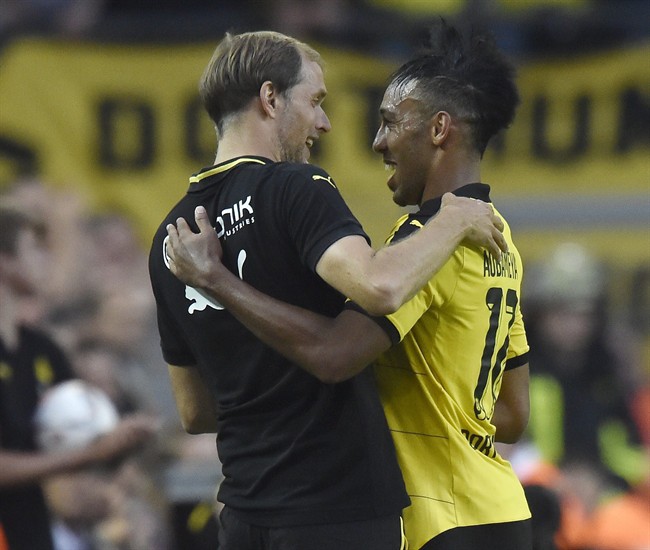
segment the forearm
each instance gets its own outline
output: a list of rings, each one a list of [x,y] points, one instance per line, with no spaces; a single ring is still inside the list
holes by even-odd
[[[171,271],[187,284],[214,298],[263,342],[323,381],[336,382],[355,375],[391,344],[388,336],[374,321],[355,311],[345,311],[333,319],[281,302],[263,294],[233,275],[220,261],[220,245],[203,207],[197,207],[195,214],[200,233],[194,234],[183,219],[177,220],[178,228],[170,224],[167,228],[169,239],[167,251]],[[359,251],[367,257],[371,249],[363,237],[357,235],[340,239],[323,254],[333,256],[331,261],[326,262],[329,268],[338,264],[342,258],[352,258],[353,270],[357,275],[360,263],[354,252]],[[347,279],[345,265],[337,277]],[[341,245],[339,241],[345,241],[350,246]]]
[[[387,289],[383,305],[381,300],[376,303],[365,304],[357,302],[368,311],[376,315],[385,315],[394,312],[417,293],[446,263],[465,237],[469,227],[462,217],[454,216],[454,212],[449,208],[441,211],[420,230],[398,243],[379,249],[375,254],[371,263],[368,278],[375,287]],[[356,301],[353,295],[348,297]]]
[[[440,270],[466,235],[467,227],[462,216],[454,216],[453,209],[448,207],[433,218],[420,230],[399,242],[376,251],[369,247],[364,239],[356,236],[344,237],[327,249],[316,266],[317,273],[327,282],[373,315],[385,315],[395,311],[429,281],[432,276]]]
[[[54,453],[36,452],[27,452],[0,450],[0,488],[4,488],[23,485],[40,483],[44,479],[52,475],[75,470],[90,462],[89,458],[84,450]]]
[[[337,382],[358,374],[384,349],[378,351],[372,343],[362,341],[362,329],[345,323],[345,317],[360,315],[355,312],[346,312],[334,319],[279,301],[260,292],[235,276],[222,265],[203,290],[219,301],[224,307],[262,341],[324,382]]]

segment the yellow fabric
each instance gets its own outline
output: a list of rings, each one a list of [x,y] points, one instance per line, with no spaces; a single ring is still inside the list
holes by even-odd
[[[505,234],[509,245],[509,256],[499,264],[486,252],[461,246],[437,275],[413,299],[387,318],[399,332],[402,341],[383,355],[375,368],[378,385],[412,504],[404,513],[405,527],[410,547],[417,549],[436,535],[454,527],[522,520],[531,517],[523,490],[509,463],[499,456],[493,445],[495,427],[490,423],[506,360],[526,353],[528,349],[519,303],[520,290],[523,272],[520,255],[512,242],[510,231],[506,226]],[[484,391],[474,398],[485,348],[492,351],[485,358],[483,371],[487,376]],[[495,345],[485,344],[491,321],[496,331]],[[496,358],[501,347],[508,350],[500,362]]]

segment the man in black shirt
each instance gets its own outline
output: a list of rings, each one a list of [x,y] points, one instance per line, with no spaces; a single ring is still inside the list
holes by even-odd
[[[123,420],[114,431],[87,447],[76,450],[51,453],[40,452],[35,443],[33,417],[40,398],[48,388],[73,376],[70,366],[61,349],[41,331],[21,324],[18,312],[21,297],[36,294],[48,273],[44,260],[41,225],[33,221],[24,213],[0,204],[0,526],[11,549],[49,550],[53,547],[50,531],[50,521],[40,482],[50,476],[79,469],[92,464],[108,461],[133,449],[152,434],[151,419],[143,417],[135,417]]]
[[[421,231],[397,245],[375,251],[359,223],[346,206],[329,174],[308,163],[311,145],[331,127],[322,105],[326,92],[319,54],[307,45],[275,32],[259,32],[225,37],[216,50],[202,78],[200,91],[206,108],[215,124],[219,143],[215,163],[191,177],[189,190],[163,221],[153,240],[149,264],[162,344],[183,425],[192,433],[215,431],[224,477],[218,497],[225,506],[221,515],[220,550],[270,549],[285,550],[359,549],[398,550],[403,543],[400,514],[408,503],[387,425],[370,374],[363,373],[340,384],[324,384],[265,345],[216,302],[172,276],[166,248],[168,227],[194,217],[195,209],[202,204],[223,243],[225,265],[255,287],[279,299],[332,317],[340,313],[346,295],[377,315],[394,311],[409,298],[441,267],[459,243],[467,238],[498,253],[503,241],[490,208],[475,201],[449,197],[439,215]]]

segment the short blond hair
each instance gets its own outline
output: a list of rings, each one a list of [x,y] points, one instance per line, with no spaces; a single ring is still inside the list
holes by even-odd
[[[223,131],[224,120],[230,115],[241,111],[259,92],[261,85],[266,81],[271,81],[279,93],[285,93],[300,81],[303,57],[322,66],[321,56],[318,52],[306,44],[283,34],[271,31],[258,31],[234,35],[227,33],[215,50],[200,80],[199,91],[204,106],[216,126],[219,133]]]

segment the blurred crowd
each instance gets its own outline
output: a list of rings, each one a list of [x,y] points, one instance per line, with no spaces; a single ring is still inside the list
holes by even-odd
[[[53,187],[32,179],[17,182],[3,193],[2,200],[35,214],[46,223],[51,268],[44,292],[25,301],[21,315],[26,323],[46,329],[70,356],[76,375],[105,390],[123,414],[141,410],[159,418],[161,429],[154,443],[116,471],[88,471],[57,477],[47,484],[48,501],[54,512],[60,550],[204,548],[214,544],[217,528],[211,495],[217,488],[217,478],[199,494],[178,498],[171,471],[186,468],[186,477],[178,476],[177,485],[185,483],[198,472],[191,465],[201,465],[216,474],[218,467],[213,436],[189,436],[182,433],[158,344],[154,307],[146,266],[146,243],[139,242],[129,218],[117,211],[95,211],[78,192]],[[582,246],[564,242],[543,262],[527,265],[524,311],[531,347],[531,422],[523,441],[499,449],[512,463],[525,486],[537,521],[539,550],[641,550],[650,548],[650,370],[647,360],[648,327],[635,318],[612,314],[608,301],[608,267]],[[80,532],[94,543],[79,544]]]
[[[531,420],[523,440],[512,446],[503,446],[502,452],[511,462],[527,491],[536,526],[540,529],[540,549],[577,550],[640,550],[650,548],[650,367],[648,363],[649,326],[636,315],[637,310],[647,308],[647,302],[639,301],[621,313],[611,306],[612,279],[609,267],[585,247],[572,242],[561,242],[544,261],[528,264],[524,281],[523,311],[530,345],[531,387]]]
[[[648,38],[650,31],[650,6],[646,0],[435,0],[180,0],[4,0],[0,16],[0,44],[20,35],[39,33],[71,39],[97,39],[111,41],[162,41],[214,40],[227,31],[239,32],[269,28],[312,42],[366,51],[377,55],[398,57],[411,52],[423,40],[427,22],[441,15],[461,26],[489,26],[505,50],[514,55],[528,56],[559,55],[608,48]]]
[[[182,430],[159,347],[155,311],[148,275],[146,246],[139,241],[130,220],[120,212],[94,210],[79,192],[51,187],[36,179],[18,181],[0,194],[0,203],[24,211],[44,223],[48,256],[46,284],[39,293],[21,298],[19,315],[22,323],[45,331],[65,352],[77,377],[90,383],[109,396],[122,416],[138,413],[147,414],[155,425],[156,437],[126,460],[100,468],[88,468],[49,478],[44,485],[47,502],[52,511],[57,550],[165,550],[201,548],[200,541],[209,536],[216,523],[213,515],[214,499],[220,474],[214,435],[189,436]],[[193,492],[182,486],[184,469],[193,472],[199,484],[208,481]]]

